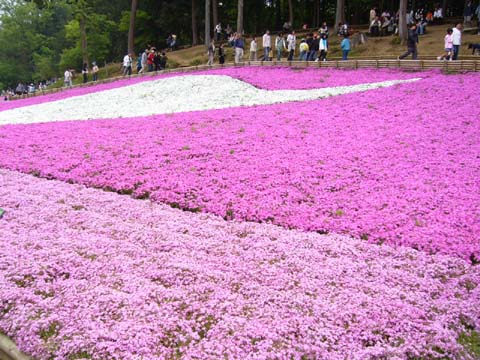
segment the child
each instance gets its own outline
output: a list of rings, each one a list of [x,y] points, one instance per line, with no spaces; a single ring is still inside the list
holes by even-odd
[[[452,58],[453,44],[453,31],[450,27],[448,30],[447,28],[447,33],[445,36],[444,40],[445,44],[444,45],[445,53],[438,57],[437,56],[437,60],[451,60]]]
[[[351,43],[348,37],[348,33],[346,34],[344,34],[344,38],[341,43],[342,55],[342,60],[348,60],[348,55],[351,49]]]
[[[320,55],[320,61],[326,61],[328,49],[327,35],[325,33],[321,35],[321,38],[319,43]]]

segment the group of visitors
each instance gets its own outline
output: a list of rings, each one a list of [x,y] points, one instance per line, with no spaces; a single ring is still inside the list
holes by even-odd
[[[26,83],[22,82],[22,81],[18,83],[16,87],[12,88],[8,88],[1,91],[0,94],[4,101],[18,97],[30,94],[34,94],[38,91],[41,91],[47,89],[47,87],[55,83],[57,80],[56,78],[52,78],[52,79],[40,81],[35,83],[35,82]]]
[[[256,37],[249,38],[249,54],[248,59],[251,61],[272,61],[274,56],[278,62],[286,55],[288,61],[294,61],[297,48],[297,37],[295,31],[281,32],[272,37],[271,32],[267,29],[261,39],[261,43],[263,50],[263,54],[259,57],[259,44]],[[303,61],[327,61],[329,30],[325,21],[317,32],[312,32],[307,34],[306,38],[302,38],[298,46],[299,54],[296,60]],[[225,43],[220,43],[217,47],[215,39],[219,37],[217,35],[210,43],[207,48],[208,61],[206,65],[213,66],[215,59],[217,53],[220,65],[225,62]],[[241,63],[244,59],[244,53],[246,45],[242,35],[236,33],[232,33],[228,43],[234,50],[235,56],[235,63]],[[342,59],[347,60],[352,46],[349,37],[349,26],[345,23],[340,23],[337,35],[343,37],[341,43]]]
[[[136,66],[137,74],[141,74],[155,71],[155,72],[164,70],[167,66],[168,59],[165,51],[159,51],[154,47],[150,45],[147,45],[144,51],[138,54]],[[124,56],[123,63],[123,75],[128,76],[132,75],[132,70],[134,62],[134,55],[131,53],[129,53]]]
[[[386,10],[380,13],[380,12],[375,6],[370,10],[369,23],[369,34],[372,36],[382,36],[396,34],[398,30],[398,22],[399,18],[397,13]]]
[[[92,81],[94,82],[98,81],[99,68],[96,62],[92,62],[92,66],[91,71],[89,68],[87,63],[84,63],[81,71],[82,75],[83,83],[87,83],[89,80],[89,75],[91,72],[92,76]],[[75,71],[74,70],[69,68],[65,70],[64,75],[64,83],[65,87],[71,87],[73,84],[73,79]]]

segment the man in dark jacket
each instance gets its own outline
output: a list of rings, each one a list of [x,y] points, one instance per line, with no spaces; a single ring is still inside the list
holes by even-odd
[[[407,47],[407,52],[401,55],[398,59],[403,59],[412,54],[412,58],[413,60],[417,60],[417,56],[418,54],[417,49],[418,39],[418,35],[416,31],[416,26],[414,23],[410,28],[408,32]]]

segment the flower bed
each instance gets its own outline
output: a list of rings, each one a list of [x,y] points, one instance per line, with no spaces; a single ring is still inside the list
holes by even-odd
[[[352,85],[373,82],[379,82],[391,80],[408,79],[415,77],[410,73],[390,70],[386,69],[349,71],[334,69],[312,69],[294,70],[282,68],[236,67],[205,71],[195,71],[190,74],[203,75],[208,74],[225,75],[248,82],[260,88],[269,90],[292,89],[306,89]],[[128,78],[102,84],[69,89],[46,95],[6,102],[0,101],[0,112],[26,106],[36,105],[49,102],[56,101],[78,96],[82,96],[98,92],[120,88],[154,80],[178,76],[183,73],[172,73],[154,75],[153,73],[140,77]],[[428,76],[435,72],[422,72],[422,76]]]
[[[446,76],[436,74],[415,83],[314,101],[123,119],[52,123],[23,126],[0,126],[0,146],[3,151],[0,166],[38,175],[115,191],[193,211],[209,212],[231,219],[271,222],[287,227],[324,232],[346,233],[369,241],[412,247],[426,251],[457,255],[475,262],[480,258],[480,245],[478,241],[480,208],[478,175],[480,168],[478,159],[480,130],[477,89],[479,74]],[[445,103],[461,87],[464,96],[455,100],[454,108]]]
[[[472,328],[478,327],[480,316],[480,269],[454,257],[427,254],[406,248],[396,249],[336,235],[322,235],[287,230],[267,224],[227,222],[213,215],[185,213],[168,207],[83,187],[0,170],[0,202],[6,213],[0,221],[0,270],[0,328],[15,340],[21,349],[38,359],[109,358],[115,359],[166,358],[204,359],[233,358],[237,359],[300,358],[348,359],[386,358],[390,359],[429,358],[473,359],[467,344]]]

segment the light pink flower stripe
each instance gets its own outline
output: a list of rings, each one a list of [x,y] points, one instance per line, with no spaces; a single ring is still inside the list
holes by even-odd
[[[7,211],[0,223],[0,330],[13,338],[22,350],[39,360],[83,358],[102,359],[162,359],[176,357],[187,359],[262,359],[283,358],[364,359],[378,357],[393,359],[442,357],[470,359],[456,340],[462,331],[479,326],[479,267],[472,267],[459,258],[438,255],[432,256],[407,248],[395,249],[335,235],[321,235],[287,230],[267,224],[226,222],[212,215],[186,213],[168,207],[75,185],[41,179],[0,169],[0,204]]]

